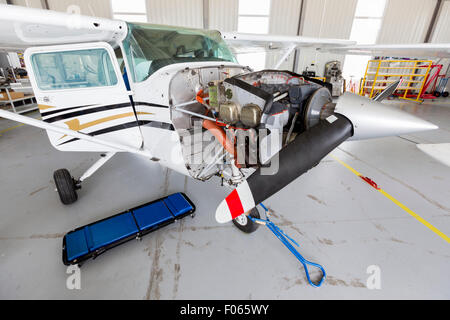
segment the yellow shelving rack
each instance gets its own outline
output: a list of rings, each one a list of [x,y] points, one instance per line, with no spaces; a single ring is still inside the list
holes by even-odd
[[[398,88],[397,93],[400,93],[399,97],[403,99],[421,102],[421,96],[433,62],[429,60],[370,60],[367,65],[366,71],[362,83],[360,91],[360,95],[372,98],[378,93],[385,89],[390,83],[394,83],[400,79],[404,79],[402,85]]]

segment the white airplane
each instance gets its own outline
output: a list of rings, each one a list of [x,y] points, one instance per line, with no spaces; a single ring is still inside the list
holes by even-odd
[[[325,83],[287,71],[269,70],[254,72],[238,63],[227,43],[234,47],[287,48],[277,67],[295,48],[310,47],[344,53],[372,50],[366,46],[359,48],[353,42],[345,40],[240,34],[221,34],[217,31],[189,29],[158,25],[140,24],[12,6],[0,5],[0,47],[25,48],[25,59],[29,76],[43,121],[1,110],[0,116],[46,130],[51,144],[58,150],[106,153],[81,177],[76,179],[65,169],[55,171],[54,180],[63,204],[75,203],[80,185],[118,152],[128,152],[137,154],[187,176],[204,181],[214,176],[221,176],[226,185],[236,189],[217,207],[216,218],[219,223],[234,222],[243,232],[251,232],[255,229],[247,214],[258,216],[254,207],[315,166],[336,147],[348,139],[357,140],[400,135],[418,131],[437,129],[435,125],[381,103],[379,99],[373,100],[347,93],[335,104]],[[422,56],[450,57],[450,44],[421,45],[378,47],[373,50],[400,52],[405,56]]]

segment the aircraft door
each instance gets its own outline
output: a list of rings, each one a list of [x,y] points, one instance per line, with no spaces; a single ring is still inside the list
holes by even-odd
[[[25,51],[25,60],[28,68],[30,80],[36,97],[43,120],[49,123],[100,138],[108,141],[112,141],[138,148],[142,146],[142,138],[135,112],[113,49],[108,43],[98,42],[99,43],[77,44],[30,48]],[[87,151],[102,152],[113,151],[107,147],[99,145],[56,133],[48,132],[49,140],[56,149],[63,151]]]

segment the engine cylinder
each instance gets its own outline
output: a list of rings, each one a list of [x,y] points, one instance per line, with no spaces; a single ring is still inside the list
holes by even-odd
[[[228,124],[236,124],[239,120],[239,109],[236,103],[232,102],[227,102],[220,105],[220,110],[219,115],[221,120]]]
[[[259,125],[261,121],[262,115],[262,111],[260,107],[258,105],[254,104],[248,104],[243,107],[241,111],[240,118],[241,122],[246,126],[253,128]]]

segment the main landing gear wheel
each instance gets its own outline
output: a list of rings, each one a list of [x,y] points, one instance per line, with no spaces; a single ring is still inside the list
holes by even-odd
[[[233,224],[240,230],[245,233],[250,234],[254,232],[258,229],[259,225],[251,220],[244,214],[235,219],[234,221],[233,219]],[[258,209],[257,211],[257,207],[251,210],[250,216],[254,218],[260,219],[260,215]]]
[[[76,190],[79,189],[76,182],[70,174],[67,169],[61,169],[54,172],[54,179],[58,194],[59,194],[61,201],[64,205],[68,205],[72,204],[77,201],[78,198]]]

